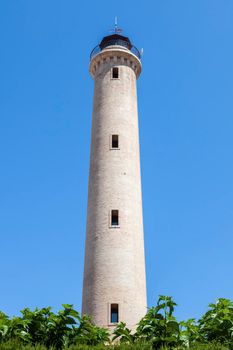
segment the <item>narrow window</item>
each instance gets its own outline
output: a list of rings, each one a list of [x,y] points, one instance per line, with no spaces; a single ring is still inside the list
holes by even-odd
[[[112,135],[112,148],[119,148],[119,140],[118,135]]]
[[[112,70],[112,78],[114,79],[118,79],[119,78],[119,74],[118,67],[113,67]]]
[[[110,317],[111,323],[118,323],[119,319],[118,304],[111,304],[111,313]]]
[[[118,226],[119,224],[119,211],[117,210],[111,210],[111,226]]]

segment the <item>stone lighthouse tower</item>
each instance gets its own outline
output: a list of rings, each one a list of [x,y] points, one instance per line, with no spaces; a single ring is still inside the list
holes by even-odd
[[[140,54],[127,37],[123,36],[116,30],[114,34],[104,37],[100,44],[91,52],[90,73],[94,80],[94,98],[88,197],[85,261],[83,290],[82,313],[91,315],[95,324],[109,328],[114,328],[118,322],[124,321],[129,328],[134,329],[139,320],[145,315],[147,306],[146,295],[144,244],[142,209],[140,163],[137,100],[136,82],[141,72]]]

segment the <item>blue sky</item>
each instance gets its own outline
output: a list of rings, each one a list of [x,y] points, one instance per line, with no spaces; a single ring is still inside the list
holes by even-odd
[[[91,50],[114,25],[114,16],[118,16],[120,26],[138,48],[144,48],[143,71],[138,83],[138,91],[145,240],[147,271],[148,305],[153,305],[159,294],[172,295],[179,305],[176,314],[179,319],[201,316],[209,303],[220,297],[233,298],[233,136],[233,51],[232,47],[233,27],[233,0],[174,0],[123,1],[1,0],[0,9],[1,54],[0,59],[0,224],[1,246],[0,262],[1,270],[0,309],[11,315],[19,313],[21,308],[52,305],[56,311],[62,303],[73,303],[77,309],[81,309],[81,301],[86,213],[93,86],[93,82],[88,72],[89,56]]]

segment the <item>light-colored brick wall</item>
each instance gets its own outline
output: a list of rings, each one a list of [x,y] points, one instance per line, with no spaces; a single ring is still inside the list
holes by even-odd
[[[119,303],[119,321],[125,321],[128,327],[134,329],[136,324],[146,312],[146,288],[141,189],[140,162],[136,82],[141,70],[141,63],[131,52],[121,47],[113,46],[104,50],[93,58],[90,65],[90,70],[95,82],[90,164],[86,240],[86,242],[82,313],[90,314],[96,324],[111,328],[109,305],[113,303]],[[110,209],[119,209],[119,227],[110,227]],[[119,149],[110,149],[110,138],[112,134],[119,134]],[[113,66],[119,67],[119,79],[111,79],[111,70]]]

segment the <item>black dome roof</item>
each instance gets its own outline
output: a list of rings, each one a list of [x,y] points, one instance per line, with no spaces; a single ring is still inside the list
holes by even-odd
[[[99,45],[101,49],[102,50],[107,47],[109,46],[116,45],[122,46],[127,48],[127,49],[131,50],[132,46],[133,46],[130,41],[129,38],[118,34],[111,34],[113,35],[106,36],[104,37]]]

